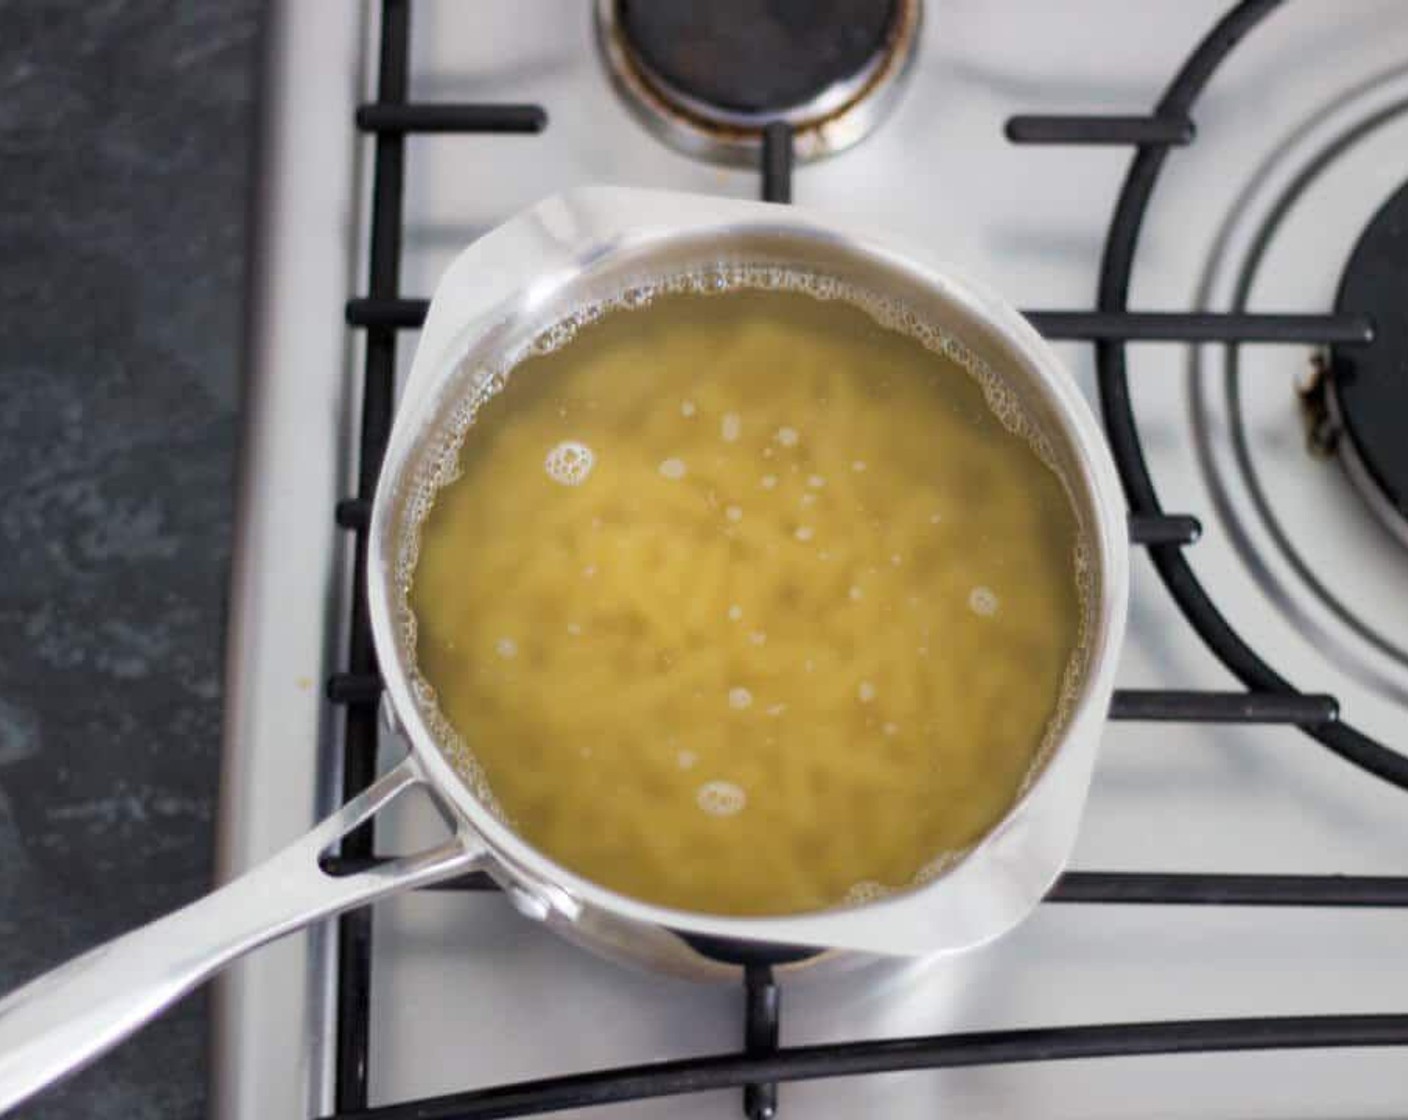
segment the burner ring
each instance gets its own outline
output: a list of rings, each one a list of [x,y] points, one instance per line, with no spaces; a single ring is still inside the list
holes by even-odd
[[[1408,186],[1403,185],[1382,205],[1362,232],[1344,269],[1336,299],[1337,311],[1352,307],[1371,318],[1376,327],[1374,344],[1357,348],[1331,348],[1326,402],[1342,435],[1337,448],[1348,478],[1385,526],[1400,540],[1408,545],[1408,311],[1403,304],[1402,285],[1408,274]]]
[[[721,0],[684,10],[659,0],[637,5],[628,0],[596,0],[595,21],[598,42],[616,90],[646,127],[673,147],[695,157],[726,165],[750,166],[758,162],[765,126],[781,121],[792,127],[795,159],[809,161],[847,149],[868,135],[895,104],[915,53],[921,22],[922,0],[889,0],[888,4],[852,2],[829,5],[851,10],[838,14],[837,38],[820,38],[826,28],[785,28],[788,5],[772,5],[783,12],[769,21],[757,0]],[[704,38],[680,34],[680,26],[705,11],[726,29],[745,24],[750,17],[767,21],[771,35],[763,45],[794,49],[792,58],[769,73],[721,70],[714,64],[731,53],[726,31],[695,53],[672,53],[675,43]],[[810,4],[791,5],[791,15],[807,11]]]
[[[1188,359],[1190,403],[1198,463],[1228,540],[1254,582],[1299,633],[1353,685],[1398,705],[1408,701],[1408,646],[1390,613],[1376,607],[1375,595],[1398,584],[1398,569],[1387,565],[1350,576],[1323,541],[1348,539],[1347,534],[1370,533],[1375,544],[1381,540],[1380,523],[1356,486],[1348,448],[1325,374],[1295,388],[1304,400],[1318,381],[1332,438],[1319,446],[1335,452],[1335,468],[1310,472],[1340,485],[1333,529],[1294,515],[1268,444],[1254,435],[1267,414],[1254,408],[1267,394],[1245,391],[1244,380],[1260,383],[1272,372],[1253,352],[1228,345],[1190,348]],[[1300,122],[1276,142],[1226,214],[1198,283],[1196,306],[1246,310],[1273,244],[1282,242],[1317,185],[1371,144],[1387,144],[1381,133],[1408,128],[1408,66],[1397,66],[1363,82]],[[1370,217],[1334,241],[1349,244],[1374,220]],[[1313,457],[1290,444],[1298,462],[1313,463]],[[1363,349],[1376,349],[1383,329],[1376,323],[1376,341]],[[1354,310],[1374,319],[1373,307]],[[1284,413],[1276,423],[1293,423]],[[1349,355],[1350,346],[1333,349]]]

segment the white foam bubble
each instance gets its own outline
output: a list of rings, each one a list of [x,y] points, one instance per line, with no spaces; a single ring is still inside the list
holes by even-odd
[[[843,900],[843,905],[859,905],[880,899],[892,892],[880,882],[873,880],[863,880],[852,885],[847,891]]]
[[[853,472],[860,473],[864,472],[867,468],[866,462],[862,460],[854,460],[851,464],[851,468]]]
[[[808,508],[815,504],[816,498],[815,494],[809,492],[801,495],[798,503],[804,508]]]
[[[685,749],[677,752],[676,759],[679,769],[686,770],[693,768],[697,762],[698,758],[697,754],[693,751]]]
[[[740,605],[734,604],[728,608],[727,615],[730,620],[735,621],[741,620],[743,616],[743,611]]]
[[[798,541],[805,542],[811,540],[814,535],[814,529],[810,526],[804,525],[798,527],[793,534]]]
[[[772,705],[767,708],[767,714],[771,717],[778,717],[784,714],[787,710],[787,706],[784,702]]]
[[[893,737],[898,734],[899,728],[897,724],[893,722],[886,722],[882,727],[883,733],[889,737]]]
[[[760,631],[754,631],[749,634],[749,641],[756,646],[761,646],[765,644],[767,640],[766,632]]]
[[[735,710],[745,710],[752,705],[753,699],[751,692],[745,687],[734,687],[729,690],[727,699],[729,707]]]
[[[999,608],[999,599],[995,592],[985,586],[976,586],[970,592],[968,599],[968,606],[974,613],[984,617],[989,617],[995,614]]]
[[[582,570],[582,576],[589,579],[595,577],[597,570],[595,565],[586,565]]]
[[[696,802],[700,809],[711,816],[725,817],[736,815],[745,807],[747,799],[744,789],[731,781],[715,780],[702,784],[696,792]]]
[[[876,698],[877,694],[876,686],[870,680],[863,680],[858,684],[857,691],[858,699],[863,703],[870,703]]]
[[[864,596],[864,591],[858,586],[854,585],[849,588],[848,595],[851,600],[857,602],[862,600]]]
[[[799,434],[794,428],[787,426],[783,426],[777,430],[775,437],[778,443],[785,447],[791,448],[796,446],[799,441]]]
[[[658,465],[658,472],[661,476],[671,480],[679,480],[685,477],[687,470],[686,464],[680,458],[667,458]]]
[[[502,658],[506,660],[516,657],[518,650],[518,646],[515,640],[510,637],[500,637],[495,644],[495,652]]]
[[[572,636],[579,636],[583,633],[581,625],[575,622],[569,622],[566,626],[567,633]]]
[[[777,476],[773,474],[765,474],[760,480],[760,484],[762,488],[770,490],[776,488],[778,481]]]
[[[739,440],[742,430],[742,421],[740,416],[732,411],[723,415],[720,427],[721,437],[724,442],[733,443]]]
[[[693,417],[696,412],[696,405],[692,400],[686,399],[681,402],[680,409],[681,415],[686,418]]]
[[[743,516],[743,511],[741,507],[737,505],[730,505],[725,508],[725,516],[732,522],[740,522]]]
[[[814,489],[822,489],[825,485],[825,478],[817,474],[811,474],[807,480],[807,485]]]
[[[577,486],[586,480],[595,463],[595,454],[589,446],[578,441],[568,440],[559,443],[549,451],[545,459],[545,471],[552,480],[564,486]]]
[[[890,560],[891,565],[897,567],[902,566],[902,558],[900,554],[896,553],[891,555]]]

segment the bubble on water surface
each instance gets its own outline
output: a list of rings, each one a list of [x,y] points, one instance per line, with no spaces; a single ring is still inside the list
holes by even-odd
[[[696,794],[696,801],[700,809],[712,816],[726,817],[735,815],[743,809],[746,803],[746,795],[743,789],[735,783],[715,779],[700,786]]]
[[[863,880],[851,886],[846,893],[843,902],[849,905],[857,905],[877,900],[887,895],[891,892],[880,882],[872,880]]]
[[[581,442],[569,440],[558,444],[548,452],[545,461],[545,471],[553,481],[565,486],[577,486],[584,482],[594,466],[595,455],[591,448]]]
[[[972,589],[968,598],[968,606],[974,613],[984,617],[989,617],[995,614],[999,607],[999,600],[997,595],[989,588],[985,586],[977,586]]]

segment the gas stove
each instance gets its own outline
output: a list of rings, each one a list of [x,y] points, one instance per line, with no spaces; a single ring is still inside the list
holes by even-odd
[[[1408,136],[1408,11],[1394,1],[1155,5],[978,0],[743,4],[691,5],[543,0],[383,0],[370,6],[271,4],[262,198],[258,200],[246,437],[232,606],[220,839],[222,876],[234,875],[299,835],[403,750],[378,724],[375,666],[360,600],[360,530],[425,298],[458,249],[517,210],[564,188],[602,182],[795,202],[927,246],[1024,307],[1101,410],[1130,503],[1134,563],[1129,642],[1073,867],[1032,919],[997,943],[966,955],[807,978],[753,969],[744,988],[689,985],[598,961],[541,929],[480,880],[404,896],[260,950],[218,983],[213,1106],[221,1118],[496,1115],[782,1116],[1357,1117],[1401,1115],[1408,1100],[1408,755],[1408,531],[1404,530],[1408,344],[1401,305]],[[434,838],[434,811],[411,805],[346,843],[332,863],[362,863]]]

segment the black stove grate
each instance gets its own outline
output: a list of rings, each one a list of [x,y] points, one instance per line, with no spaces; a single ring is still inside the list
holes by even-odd
[[[1130,404],[1125,348],[1127,342],[1367,343],[1373,326],[1364,316],[1130,312],[1127,296],[1142,219],[1168,149],[1194,141],[1193,104],[1223,59],[1282,0],[1242,0],[1200,42],[1150,116],[1019,116],[1008,121],[1006,135],[1014,144],[1132,144],[1135,152],[1108,231],[1095,311],[1028,311],[1027,316],[1048,338],[1093,341],[1106,431],[1129,500],[1131,543],[1145,546],[1172,597],[1211,651],[1245,684],[1247,691],[1121,690],[1114,695],[1109,718],[1122,720],[1285,724],[1294,725],[1345,759],[1396,785],[1408,788],[1408,759],[1340,721],[1334,696],[1298,692],[1240,638],[1201,586],[1182,553],[1202,532],[1196,517],[1163,511],[1148,470]],[[890,1071],[1188,1052],[1408,1045],[1408,1015],[1324,1016],[1130,1023],[1000,1031],[779,1049],[780,993],[767,964],[746,968],[744,1047],[740,1052],[580,1074],[367,1108],[371,914],[365,908],[338,919],[335,1085],[337,1117],[385,1120],[514,1116],[742,1086],[746,1115],[760,1119],[776,1114],[778,1082]],[[547,126],[546,113],[537,105],[425,104],[407,100],[411,0],[382,0],[377,101],[357,108],[355,124],[375,139],[368,295],[347,301],[346,322],[366,332],[357,495],[338,504],[336,523],[356,535],[348,669],[328,680],[328,698],[346,707],[343,795],[351,797],[375,778],[380,687],[365,602],[366,520],[392,420],[397,333],[421,325],[428,303],[398,293],[406,134],[536,133]],[[1062,876],[1046,900],[1055,903],[1310,907],[1408,907],[1408,877],[1071,871]],[[766,130],[760,167],[764,200],[790,202],[793,145],[785,123]],[[335,873],[380,863],[369,824],[347,838],[326,867]],[[497,890],[488,876],[476,873],[428,889]]]

